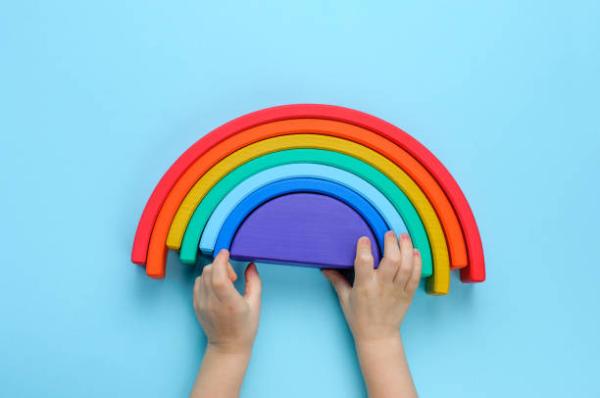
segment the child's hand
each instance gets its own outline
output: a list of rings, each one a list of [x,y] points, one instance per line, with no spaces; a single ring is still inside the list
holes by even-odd
[[[255,337],[258,324],[261,299],[261,282],[255,264],[250,264],[246,270],[246,286],[244,296],[240,295],[233,284],[237,276],[229,263],[229,254],[227,250],[222,250],[215,258],[212,264],[205,266],[201,276],[196,279],[193,302],[197,317],[207,336],[208,348],[221,352],[239,354],[250,354]]]
[[[353,288],[339,272],[331,270],[323,270],[324,274],[332,283],[336,291],[345,316],[357,344],[367,343],[398,338],[400,325],[411,302],[419,283],[421,272],[421,258],[417,250],[413,248],[409,236],[404,234],[400,236],[400,244],[392,231],[385,234],[384,256],[377,270],[374,266],[374,261],[371,251],[371,245],[368,238],[363,237],[358,240],[355,264],[355,279]]]
[[[232,283],[238,278],[229,262],[229,252],[223,249],[215,258],[212,264],[204,267],[202,275],[196,279],[194,287],[193,304],[197,317],[207,336],[208,343],[200,370],[190,396],[194,398],[210,398],[214,397],[227,398],[239,397],[240,389],[250,356],[258,325],[261,297],[261,282],[255,264],[250,264],[246,270],[246,284],[244,296],[240,295]]]
[[[330,270],[323,271],[335,288],[345,316],[355,339],[356,349],[367,388],[369,398],[403,397],[410,398],[417,397],[417,393],[409,371],[400,335],[400,325],[418,286],[421,274],[421,258],[419,252],[414,249],[408,235],[402,235],[399,244],[393,232],[388,232],[385,237],[384,256],[378,268],[374,270],[374,263],[369,240],[364,237],[358,240],[355,264],[355,279],[353,288],[339,272]]]

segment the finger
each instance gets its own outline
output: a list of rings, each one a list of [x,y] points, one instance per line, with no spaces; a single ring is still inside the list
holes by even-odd
[[[392,282],[399,266],[400,266],[401,258],[400,250],[398,241],[393,231],[387,231],[384,237],[384,256],[377,271],[377,273],[381,275],[386,279]]]
[[[234,269],[230,262],[228,262],[227,265],[227,272],[229,277],[232,282],[235,282],[238,278],[237,274]]]
[[[413,266],[411,274],[406,285],[405,290],[412,296],[415,292],[418,287],[420,281],[422,269],[422,259],[420,253],[417,249],[413,249]]]
[[[240,296],[233,284],[228,274],[229,254],[228,250],[222,249],[215,258],[212,264],[211,282],[214,293],[219,300],[226,301],[234,300]]]
[[[245,273],[246,284],[245,287],[244,297],[251,306],[256,307],[260,306],[262,287],[262,282],[258,273],[257,267],[254,263],[250,263],[247,267]]]
[[[349,296],[351,290],[351,286],[348,282],[338,270],[322,270],[322,272],[326,278],[330,281],[341,303],[345,304]]]
[[[400,237],[400,246],[401,262],[395,277],[394,281],[403,288],[405,287],[407,282],[410,277],[412,271],[413,265],[413,247],[408,234],[402,234]]]
[[[355,271],[355,283],[359,283],[359,284],[372,278],[374,274],[374,261],[371,249],[371,244],[370,239],[364,236],[359,239],[357,243],[356,254],[354,265]]]

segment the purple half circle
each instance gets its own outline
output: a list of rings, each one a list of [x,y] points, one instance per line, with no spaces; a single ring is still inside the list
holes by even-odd
[[[361,236],[367,236],[371,241],[375,264],[379,263],[380,254],[372,230],[362,217],[353,209],[344,203],[329,196],[312,193],[292,193],[275,198],[258,207],[245,219],[236,232],[230,249],[232,258],[240,260],[297,264],[310,267],[329,268],[353,268],[357,240]]]

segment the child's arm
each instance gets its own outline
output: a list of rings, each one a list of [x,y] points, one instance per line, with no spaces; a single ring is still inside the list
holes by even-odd
[[[191,398],[214,397],[225,398],[238,397],[249,360],[258,325],[261,296],[261,282],[254,263],[246,268],[246,286],[244,296],[240,295],[232,284],[236,276],[229,262],[229,252],[222,250],[211,265],[205,267],[201,276],[196,279],[194,289],[193,304],[199,321],[207,336],[207,345],[203,361],[191,394]]]
[[[413,248],[408,235],[402,235],[399,243],[393,232],[388,232],[385,237],[384,257],[381,261],[378,269],[374,269],[374,262],[369,239],[364,237],[358,240],[355,264],[355,279],[353,287],[338,271],[324,270],[325,275],[332,283],[336,291],[346,319],[352,331],[360,364],[370,398],[404,397],[418,397],[405,356],[400,333],[400,325],[418,286],[421,272],[421,258],[417,250]]]

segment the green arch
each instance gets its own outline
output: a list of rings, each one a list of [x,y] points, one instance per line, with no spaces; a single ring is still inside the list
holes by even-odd
[[[238,184],[250,176],[266,169],[285,164],[294,163],[316,163],[328,165],[349,171],[369,182],[387,197],[401,216],[416,248],[420,250],[423,261],[423,276],[431,276],[433,268],[431,249],[425,228],[415,208],[408,198],[394,182],[376,168],[354,157],[334,151],[319,149],[290,149],[281,151],[269,153],[254,159],[233,170],[212,187],[196,208],[187,226],[182,242],[180,253],[180,258],[183,263],[192,264],[196,262],[200,237],[210,216],[220,201]]]

